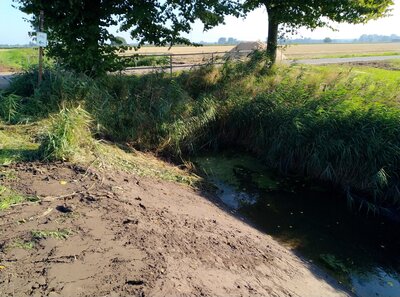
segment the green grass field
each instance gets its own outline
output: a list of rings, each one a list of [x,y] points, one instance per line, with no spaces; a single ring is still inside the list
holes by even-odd
[[[38,60],[38,53],[37,49],[31,48],[21,48],[16,49],[0,49],[0,71],[16,71],[21,70],[35,64],[37,64]]]

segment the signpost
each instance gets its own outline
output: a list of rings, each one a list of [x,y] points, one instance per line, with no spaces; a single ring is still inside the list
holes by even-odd
[[[44,13],[41,9],[39,17],[39,22],[40,26],[39,29],[40,31],[36,33],[37,44],[39,47],[39,66],[38,81],[38,85],[40,85],[42,80],[43,72],[43,47],[47,47],[47,34],[43,32],[44,30],[44,24],[43,26],[44,20]]]
[[[36,33],[37,35],[36,34],[37,41],[37,45],[40,47],[46,47],[47,45],[47,33],[42,32],[38,32]]]

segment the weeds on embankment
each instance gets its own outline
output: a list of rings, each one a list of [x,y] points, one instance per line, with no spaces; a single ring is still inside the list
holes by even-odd
[[[68,108],[64,108],[56,115],[51,117],[49,127],[42,137],[41,144],[39,148],[39,153],[40,157],[46,160],[59,160],[68,161],[75,155],[80,154],[82,149],[90,149],[93,144],[93,140],[91,135],[90,128],[91,119],[89,114],[79,106],[70,110]]]
[[[90,113],[94,121],[92,132],[99,138],[127,142],[137,148],[154,151],[178,158],[207,149],[238,146],[251,152],[267,165],[286,173],[293,173],[330,182],[343,189],[350,202],[370,209],[399,207],[400,201],[399,177],[400,147],[400,112],[399,108],[400,86],[400,74],[396,71],[359,67],[353,69],[345,66],[293,67],[282,67],[266,71],[261,60],[256,56],[247,63],[227,64],[220,68],[206,67],[194,72],[178,74],[172,79],[162,74],[152,74],[140,76],[125,76],[111,75],[95,80],[58,69],[46,72],[45,79],[40,89],[26,88],[27,84],[34,76],[34,72],[25,74],[15,80],[8,92],[28,99],[21,100],[20,118],[44,117],[59,110],[59,106],[81,106]]]

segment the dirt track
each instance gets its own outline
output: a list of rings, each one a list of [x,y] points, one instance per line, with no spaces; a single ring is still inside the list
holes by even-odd
[[[317,297],[349,296],[323,273],[274,241],[271,237],[258,231],[249,224],[232,214],[211,197],[181,185],[119,173],[101,174],[71,165],[34,163],[13,166],[17,179],[3,182],[25,194],[41,196],[43,202],[17,206],[0,214],[0,265],[5,266],[0,271],[0,296],[64,296],[68,297],[89,296],[292,296]],[[35,238],[33,249],[23,249],[15,246],[16,242],[32,242],[32,230],[67,230],[70,234],[67,239]]]

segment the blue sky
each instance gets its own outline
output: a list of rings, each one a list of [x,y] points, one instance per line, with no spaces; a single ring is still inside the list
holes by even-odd
[[[264,9],[261,8],[251,13],[244,19],[237,19],[233,17],[227,17],[225,25],[221,25],[207,32],[203,32],[203,28],[200,22],[195,23],[192,32],[187,36],[193,41],[215,41],[220,37],[233,37],[242,40],[265,40],[267,35],[267,15]],[[395,4],[391,17],[386,18],[375,21],[372,21],[365,25],[354,25],[344,24],[336,25],[338,32],[333,32],[329,29],[322,28],[318,29],[313,32],[304,29],[300,30],[300,37],[322,38],[326,37],[337,38],[356,38],[363,34],[379,34],[386,35],[395,34],[400,35],[400,0],[394,0]],[[0,44],[24,44],[29,42],[29,38],[28,33],[31,29],[29,24],[23,20],[28,17],[16,9],[12,7],[12,0],[0,0]],[[125,32],[117,33],[129,40],[129,34]]]

